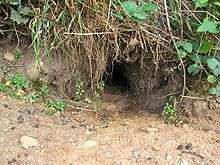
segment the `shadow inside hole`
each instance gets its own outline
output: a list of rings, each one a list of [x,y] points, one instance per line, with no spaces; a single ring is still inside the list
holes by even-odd
[[[126,75],[126,69],[124,64],[122,63],[114,62],[112,65],[111,64],[107,70],[107,73],[104,74],[103,79],[105,83],[105,90],[111,93],[115,93],[113,94],[120,93],[124,93],[129,91],[129,82]]]

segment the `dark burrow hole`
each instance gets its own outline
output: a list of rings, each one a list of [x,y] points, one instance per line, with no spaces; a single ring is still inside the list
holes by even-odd
[[[129,92],[130,87],[129,86],[129,82],[127,78],[125,65],[123,63],[115,62],[114,62],[107,68],[107,72],[103,75],[103,79],[105,83],[105,90],[112,93],[116,94],[117,93],[125,93]]]

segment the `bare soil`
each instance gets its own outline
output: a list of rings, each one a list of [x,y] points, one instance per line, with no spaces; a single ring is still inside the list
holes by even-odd
[[[126,93],[111,92],[115,89],[109,89],[104,92],[102,110],[98,112],[87,109],[78,110],[70,108],[63,113],[58,113],[49,117],[47,108],[40,104],[33,104],[27,103],[13,99],[1,93],[0,94],[0,164],[12,164],[21,165],[25,164],[38,165],[73,165],[77,164],[90,165],[96,164],[117,165],[141,164],[178,165],[198,165],[203,164],[212,165],[216,165],[220,164],[220,102],[218,99],[204,100],[190,99],[186,102],[185,109],[189,115],[187,121],[177,126],[165,124],[162,116],[160,112],[154,113],[150,113],[147,109],[143,109],[137,106],[127,97]],[[12,52],[16,45],[1,41],[0,52],[0,66],[2,70],[16,71],[20,71],[30,77],[38,78],[38,73],[34,66],[33,57],[30,50],[26,47],[20,49],[26,52],[20,62],[15,64],[7,61],[2,56],[8,52]],[[35,138],[40,145],[24,149],[21,145],[19,141],[23,135]],[[152,98],[154,104],[153,107],[160,105],[163,100]],[[142,101],[146,103],[147,107],[152,106],[145,100]]]
[[[203,120],[195,119],[188,124],[184,124],[178,127],[171,125],[165,124],[161,115],[148,113],[140,110],[136,107],[127,107],[128,103],[125,96],[109,94],[105,94],[105,100],[103,104],[103,111],[97,112],[69,110],[63,113],[49,116],[45,113],[46,108],[39,104],[30,104],[15,100],[1,94],[0,97],[0,164],[16,164],[21,165],[25,164],[38,165],[44,165],[55,164],[59,165],[81,164],[85,165],[102,164],[120,164],[124,165],[133,164],[159,164],[163,165],[170,164],[176,165],[199,164],[215,165],[220,164],[220,118],[217,114],[211,118]],[[24,135],[36,138],[39,142],[39,146],[26,149],[22,148],[19,142],[20,137]],[[87,142],[93,142],[91,145]]]

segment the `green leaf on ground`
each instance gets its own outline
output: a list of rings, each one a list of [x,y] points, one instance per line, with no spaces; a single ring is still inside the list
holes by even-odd
[[[200,70],[200,66],[199,65],[195,63],[195,64],[190,65],[187,69],[190,74],[194,76],[194,75],[198,74]]]
[[[210,75],[207,77],[207,81],[212,84],[214,84],[218,81],[217,80],[216,76],[212,75]]]
[[[202,24],[198,27],[197,31],[200,32],[204,32],[215,33],[219,33],[218,24],[217,22],[212,20],[207,17],[207,18],[204,19]]]
[[[195,0],[196,9],[197,8],[199,8],[208,6],[208,0]]]

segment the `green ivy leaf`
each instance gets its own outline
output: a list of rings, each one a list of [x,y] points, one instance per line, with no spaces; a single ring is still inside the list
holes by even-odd
[[[29,7],[25,6],[18,9],[18,10],[20,14],[27,15],[31,15],[29,14],[33,13],[31,9]]]
[[[204,32],[215,33],[219,33],[219,29],[217,28],[218,24],[216,21],[210,20],[208,17],[204,19],[202,24],[198,27],[197,31],[200,32]]]
[[[220,62],[216,59],[214,58],[209,59],[207,61],[208,67],[212,70],[216,69],[218,67],[219,63]]]
[[[202,59],[201,55],[194,54],[191,56],[191,60],[192,60],[196,63],[201,63]]]
[[[133,13],[133,16],[136,18],[141,20],[145,20],[147,18],[147,14],[144,12],[136,12],[138,13]]]
[[[214,2],[214,5],[220,7],[220,2]]]
[[[198,74],[200,70],[200,66],[199,65],[195,63],[195,64],[190,65],[187,69],[190,74],[194,76],[194,75]]]
[[[7,0],[5,1],[11,5],[21,5],[21,0]]]
[[[21,16],[19,12],[13,9],[11,11],[11,17],[10,17],[13,21],[18,23],[19,24],[24,23],[25,24],[30,20],[27,18],[25,18]]]
[[[207,81],[212,84],[214,84],[218,81],[217,80],[216,76],[212,75],[210,75],[207,77]]]
[[[122,6],[125,11],[130,15],[132,15],[132,14],[137,12],[139,8],[139,7],[136,3],[136,2],[132,0],[130,0],[122,2]]]
[[[180,41],[176,42],[177,49],[178,48],[182,48],[188,52],[188,53],[192,53],[193,48],[193,44],[187,41]]]
[[[181,59],[187,56],[187,54],[184,50],[180,49],[179,48],[178,52],[177,56],[179,56],[177,57]]]
[[[150,13],[150,12],[154,12],[159,9],[159,6],[157,4],[153,3],[144,3],[142,6],[143,11]]]
[[[208,0],[195,0],[196,9],[197,8],[199,8],[208,6]]]
[[[216,95],[217,91],[215,87],[210,88],[208,89],[208,93],[212,95]]]
[[[220,84],[217,84],[216,87],[213,87],[208,90],[208,93],[213,95],[220,96]]]
[[[190,42],[186,42],[183,44],[183,48],[189,53],[192,53],[193,47],[193,46]]]
[[[209,53],[212,47],[213,43],[211,41],[207,40],[203,41],[201,46],[199,50],[200,53],[204,53],[205,54]]]

